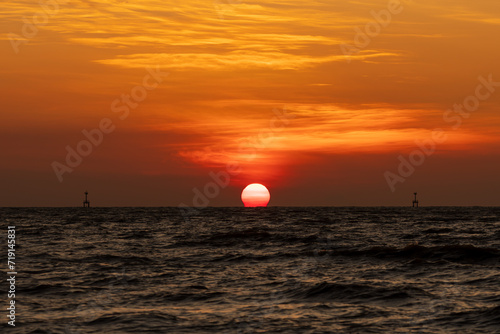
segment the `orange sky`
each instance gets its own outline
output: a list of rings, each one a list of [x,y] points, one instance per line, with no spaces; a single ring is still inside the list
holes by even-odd
[[[1,174],[0,206],[79,206],[86,188],[93,203],[100,206],[165,206],[192,205],[197,188],[202,194],[214,173],[228,173],[228,163],[239,168],[205,204],[217,206],[242,206],[239,195],[246,184],[256,182],[266,184],[271,192],[271,205],[407,205],[418,190],[423,205],[499,205],[500,88],[483,87],[481,92],[490,94],[466,117],[450,111],[447,122],[443,117],[449,109],[474,95],[481,78],[500,82],[500,18],[500,3],[492,0],[464,1],[298,1],[292,0],[259,2],[248,0],[184,1],[42,1],[43,6],[35,1],[17,1],[0,4],[1,114],[0,130]],[[398,173],[399,156],[407,158],[418,147],[415,141],[428,141],[437,127],[446,132],[447,139],[410,175],[390,189],[385,172]],[[71,171],[56,176],[54,161],[66,166],[66,146],[75,149],[85,137],[81,131],[98,128],[102,119],[109,119],[114,129]],[[122,97],[143,92],[148,95],[141,101],[122,102]],[[368,26],[372,35],[368,40],[359,36]],[[377,24],[373,13],[386,20]],[[151,87],[145,90],[144,79]]]

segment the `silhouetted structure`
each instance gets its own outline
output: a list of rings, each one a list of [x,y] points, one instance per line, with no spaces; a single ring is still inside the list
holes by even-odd
[[[414,196],[415,196],[413,202],[413,207],[418,207],[417,193],[415,191]]]
[[[87,190],[84,194],[85,194],[85,199],[83,203],[83,207],[88,207],[86,208],[90,207],[90,203],[87,198],[88,194]]]

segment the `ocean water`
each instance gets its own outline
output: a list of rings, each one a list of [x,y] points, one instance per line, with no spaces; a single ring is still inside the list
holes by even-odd
[[[271,207],[267,208],[209,208],[181,213],[177,208],[25,208],[0,209],[5,236],[7,225],[16,225],[17,312],[15,328],[8,328],[4,306],[2,331],[16,333],[500,333],[500,208],[462,207],[397,208],[296,208]],[[2,294],[9,289],[2,278]],[[6,252],[2,252],[3,269],[6,263]]]

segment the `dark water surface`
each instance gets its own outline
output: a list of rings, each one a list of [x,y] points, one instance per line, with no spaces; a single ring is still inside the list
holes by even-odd
[[[0,209],[5,236],[7,225],[15,225],[17,238],[17,320],[15,329],[5,327],[7,311],[3,311],[3,331],[17,333],[500,333],[500,208],[435,207],[431,208],[211,208],[182,215],[178,208],[72,208]],[[6,268],[6,252],[2,252],[2,268]],[[2,294],[7,292],[6,281],[2,279]]]

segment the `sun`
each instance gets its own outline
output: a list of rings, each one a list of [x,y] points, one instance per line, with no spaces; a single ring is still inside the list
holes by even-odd
[[[245,187],[246,188],[242,191],[241,198],[245,207],[266,207],[270,199],[270,194],[268,190],[264,185],[257,183],[252,183]]]

